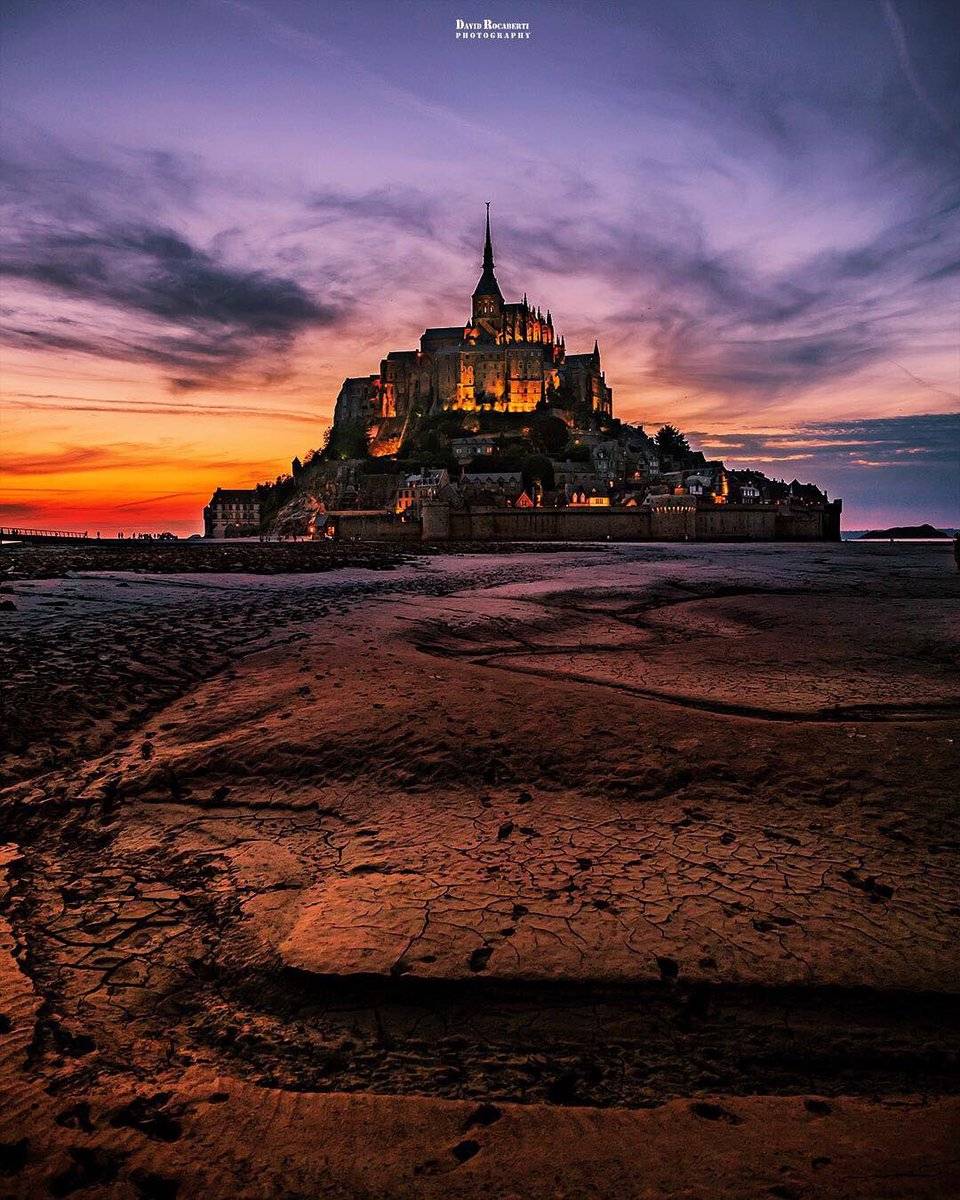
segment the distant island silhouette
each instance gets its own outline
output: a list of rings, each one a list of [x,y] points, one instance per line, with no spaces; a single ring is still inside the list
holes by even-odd
[[[917,526],[908,526],[892,527],[888,529],[867,531],[861,534],[859,540],[901,539],[908,538],[932,538],[949,540],[952,535],[925,523]]]

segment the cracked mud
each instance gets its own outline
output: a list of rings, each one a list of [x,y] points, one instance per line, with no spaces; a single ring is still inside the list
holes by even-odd
[[[140,576],[105,572],[16,581],[3,629],[9,743],[0,813],[6,883],[0,977],[0,1062],[9,1103],[0,1122],[0,1194],[107,1196],[642,1196],[939,1196],[957,1165],[959,899],[956,788],[960,705],[958,579],[941,547],[831,546],[636,547],[422,559],[385,572],[352,568],[319,576]]]

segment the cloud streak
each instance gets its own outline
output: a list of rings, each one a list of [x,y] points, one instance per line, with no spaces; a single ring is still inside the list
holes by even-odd
[[[5,403],[6,408],[31,412],[81,412],[114,414],[212,418],[267,418],[272,422],[318,426],[318,416],[316,412],[278,408],[271,406],[267,414],[261,409],[241,405],[199,401],[195,403],[172,401],[163,402],[126,400],[113,401],[67,395],[14,393]]]
[[[148,471],[155,468],[200,471],[218,470],[239,471],[267,476],[276,468],[271,459],[232,460],[227,457],[212,457],[201,448],[178,445],[163,445],[152,442],[117,442],[95,447],[84,445],[60,446],[41,455],[7,454],[3,462],[3,474],[12,477],[83,475],[111,471],[132,469]]]
[[[925,212],[908,220],[890,222],[872,235],[840,250],[815,250],[803,260],[778,271],[763,270],[743,251],[711,249],[706,229],[694,214],[638,207],[620,219],[585,222],[565,220],[515,226],[506,230],[507,254],[525,269],[560,279],[572,271],[593,275],[616,294],[622,306],[608,321],[616,337],[633,338],[647,349],[646,379],[680,389],[704,390],[736,399],[755,412],[788,396],[824,383],[844,380],[885,359],[916,337],[914,323],[941,312],[946,331],[949,294],[944,263],[960,258],[960,190],[955,186],[946,194],[927,195]],[[925,381],[915,380],[953,400],[956,396]]]
[[[904,458],[909,456],[912,461],[950,465],[960,461],[960,414],[936,414],[823,422],[805,422],[792,429],[741,434],[731,443],[724,435],[692,430],[688,437],[706,453],[721,452],[733,461],[762,457],[772,450],[776,455],[785,451],[807,453],[823,461],[845,462],[868,453],[873,460],[892,466],[905,466]]]

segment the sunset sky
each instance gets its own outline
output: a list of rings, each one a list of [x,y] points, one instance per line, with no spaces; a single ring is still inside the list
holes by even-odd
[[[589,350],[598,335],[617,415],[655,427],[670,420],[712,457],[818,483],[845,500],[845,526],[859,528],[918,520],[958,525],[960,209],[960,26],[952,5],[931,0],[635,0],[627,4],[268,0],[12,0],[3,51],[3,523],[97,530],[199,530],[201,507],[216,485],[244,487],[288,469],[291,458],[321,444],[343,376],[375,372],[385,351],[414,347],[424,326],[462,324],[479,271],[484,201],[491,200],[498,276],[509,301],[524,293],[551,313],[571,352]],[[456,18],[531,22],[529,42],[456,42]]]

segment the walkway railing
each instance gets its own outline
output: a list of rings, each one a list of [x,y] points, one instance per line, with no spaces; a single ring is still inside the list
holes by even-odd
[[[89,536],[86,531],[73,531],[55,530],[21,527],[6,527],[0,526],[0,537],[21,537],[59,539],[85,539]]]

